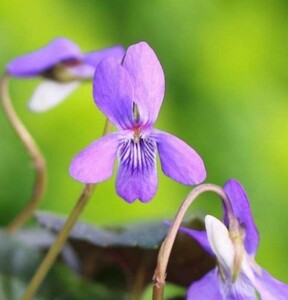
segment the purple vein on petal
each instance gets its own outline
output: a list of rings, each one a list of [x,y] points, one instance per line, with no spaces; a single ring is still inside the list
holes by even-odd
[[[118,152],[119,168],[116,181],[116,189],[119,196],[123,198],[128,202],[133,202],[137,199],[143,202],[147,202],[151,200],[156,193],[158,186],[158,179],[156,165],[156,145],[154,140],[149,138],[141,139],[137,143],[130,139],[123,140],[120,145]]]

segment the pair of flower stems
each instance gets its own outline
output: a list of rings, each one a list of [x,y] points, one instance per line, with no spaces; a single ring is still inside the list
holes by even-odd
[[[6,231],[8,234],[12,234],[22,226],[31,216],[41,201],[44,191],[46,183],[46,167],[45,160],[39,148],[33,138],[18,117],[10,100],[8,88],[9,75],[5,73],[1,78],[0,89],[3,107],[12,126],[15,130],[33,161],[36,172],[36,179],[34,185],[33,193],[30,201],[20,214],[7,226]],[[228,218],[232,211],[231,206],[224,191],[219,186],[212,184],[201,184],[192,190],[179,209],[166,237],[161,246],[159,251],[157,264],[153,279],[153,300],[160,300],[164,299],[164,291],[166,271],[170,255],[178,230],[185,214],[192,202],[203,192],[210,191],[215,193],[220,196],[228,209]],[[68,217],[62,229],[29,284],[21,300],[31,300],[53,264],[68,238],[70,232],[77,221],[79,216],[85,207],[94,191],[96,184],[86,184],[74,208]],[[107,117],[103,132],[103,136],[111,131],[112,126]]]

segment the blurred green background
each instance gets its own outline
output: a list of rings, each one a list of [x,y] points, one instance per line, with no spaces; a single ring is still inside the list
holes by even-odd
[[[221,185],[231,177],[239,179],[246,189],[261,236],[261,243],[256,261],[279,279],[288,282],[288,273],[286,268],[288,241],[288,134],[288,4],[287,0],[236,1],[214,0],[172,0],[120,1],[114,0],[76,1],[26,0],[25,2],[2,0],[0,6],[0,67],[3,71],[7,62],[15,57],[41,47],[58,35],[67,37],[78,43],[84,52],[118,44],[127,46],[143,40],[148,42],[156,52],[166,75],[166,94],[157,124],[158,128],[175,134],[185,140],[199,152],[205,161],[208,174],[207,181]],[[105,119],[93,103],[90,83],[83,85],[63,103],[47,113],[33,114],[27,110],[27,101],[38,81],[13,79],[11,83],[11,96],[19,115],[34,136],[47,159],[49,180],[46,193],[40,208],[62,214],[70,213],[83,186],[69,177],[68,168],[72,157],[101,134]],[[114,178],[100,185],[80,219],[97,224],[110,224],[135,221],[139,219],[171,218],[191,188],[179,184],[162,175],[159,168],[160,185],[157,195],[149,204],[136,203],[128,204],[115,194]],[[20,211],[30,197],[34,173],[29,158],[1,110],[0,115],[0,221],[2,227]],[[220,204],[216,196],[205,195],[190,208],[190,213],[213,214],[220,216]]]

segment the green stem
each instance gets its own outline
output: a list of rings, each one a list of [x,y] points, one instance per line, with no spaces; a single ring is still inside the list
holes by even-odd
[[[219,195],[222,199],[225,206],[226,206],[229,219],[233,216],[231,216],[232,210],[231,205],[225,193],[222,188],[216,185],[212,184],[203,184],[198,186],[193,190],[189,194],[182,204],[177,213],[165,239],[162,244],[159,251],[157,265],[154,273],[153,280],[154,284],[153,289],[153,300],[164,300],[164,290],[166,274],[166,271],[170,255],[176,236],[182,221],[186,212],[189,207],[193,202],[201,193],[209,191],[213,192]]]
[[[74,208],[65,223],[62,229],[59,233],[54,243],[51,247],[31,281],[24,294],[21,300],[31,300],[34,295],[44,279],[46,275],[50,269],[64,245],[69,236],[69,234],[77,220],[79,216],[85,207],[97,184],[86,184]],[[103,135],[109,132],[112,125],[107,118],[105,125]]]
[[[8,90],[8,86],[9,74],[4,73],[0,81],[0,91],[2,100],[2,104],[8,119],[21,140],[31,158],[32,158],[36,172],[36,177],[32,197],[27,206],[23,209],[21,213],[17,215],[15,219],[7,226],[6,230],[8,234],[12,234],[18,229],[27,221],[41,201],[45,187],[46,181],[46,166],[45,161],[41,152],[39,148],[34,140],[31,135],[20,120],[14,108],[10,99]]]

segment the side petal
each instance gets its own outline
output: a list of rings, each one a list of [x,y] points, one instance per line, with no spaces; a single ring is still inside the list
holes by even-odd
[[[163,171],[165,175],[181,183],[189,185],[193,185],[198,184],[204,181],[206,177],[206,172],[204,164],[200,156],[188,145],[183,141],[174,136],[162,131],[158,130],[154,130],[153,133],[157,142],[157,145],[161,162],[161,166]]]
[[[42,112],[46,111],[60,103],[68,97],[80,84],[80,82],[76,81],[65,83],[49,80],[43,80],[35,90],[32,95],[32,96],[28,105],[29,109],[35,112]]]
[[[208,273],[203,277],[199,280],[193,283],[190,286],[187,292],[187,300],[219,300],[223,299],[223,298],[220,291],[220,285],[217,272],[217,269],[214,269]]]
[[[118,45],[119,46],[109,47],[111,48],[106,48],[102,50],[85,53],[83,59],[84,63],[93,66],[95,69],[101,61],[105,58],[112,57],[116,59],[120,64],[125,54],[125,50],[122,46]]]
[[[179,230],[184,233],[188,235],[194,239],[203,247],[205,251],[207,251],[210,255],[215,256],[215,255],[209,243],[206,231],[199,231],[188,228],[182,227],[180,227]]]
[[[108,58],[103,60],[98,66],[94,75],[93,88],[93,94],[96,104],[99,108],[109,119],[113,123],[120,129],[132,128],[133,118],[133,89],[129,74],[120,64],[119,61],[114,58]]]
[[[119,141],[119,137],[117,133],[112,133],[101,138],[94,142],[85,149],[75,156],[71,163],[69,171],[71,176],[78,181],[88,184],[96,183],[101,182],[110,178],[113,174],[114,163],[116,158],[117,150]]]
[[[81,52],[77,45],[71,41],[65,38],[56,38],[48,44],[42,48],[33,52],[27,54],[16,58],[9,62],[6,68],[7,72],[11,75],[17,77],[31,77],[41,75],[42,72],[50,68],[56,64],[70,59],[81,60],[82,56]]]
[[[141,41],[140,43],[133,45],[128,48],[124,58],[123,65],[131,77],[135,95],[135,103],[137,104],[142,122],[152,124],[156,121],[162,102],[164,96],[165,84],[164,74],[162,68],[156,55],[147,43]]]
[[[262,300],[287,300],[288,298],[288,285],[280,281],[279,281],[270,275],[266,270],[262,269],[260,274],[259,274],[255,272],[256,282],[256,288],[260,295]]]
[[[247,253],[254,256],[257,250],[259,242],[259,234],[256,226],[254,222],[249,202],[248,198],[243,187],[240,182],[234,179],[231,179],[226,182],[224,186],[224,190],[229,199],[231,203],[234,215],[237,217],[240,223],[246,231],[244,245],[245,243],[245,248]],[[228,226],[227,214],[224,210],[224,223]]]
[[[116,188],[118,195],[128,202],[130,203],[138,199],[143,202],[147,202],[151,200],[157,192],[158,184],[158,179],[156,165],[156,142],[148,138],[144,139],[140,139],[137,143],[130,139],[122,141],[118,152],[119,168],[116,181]]]

